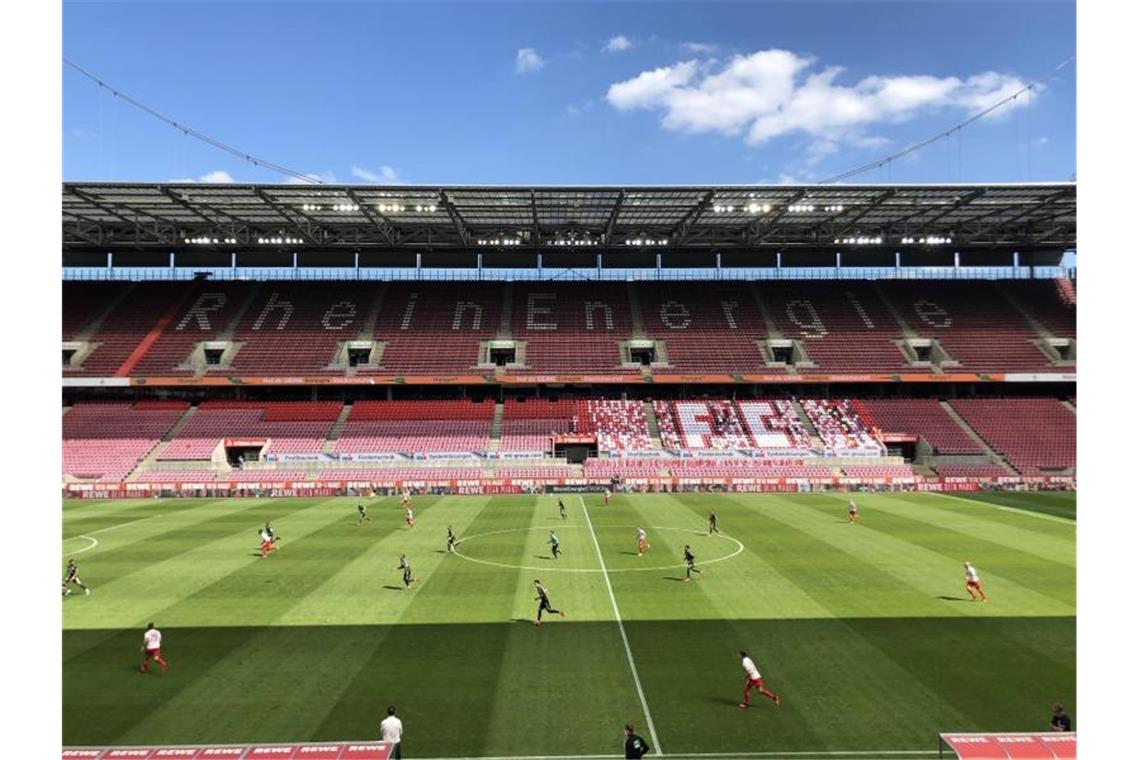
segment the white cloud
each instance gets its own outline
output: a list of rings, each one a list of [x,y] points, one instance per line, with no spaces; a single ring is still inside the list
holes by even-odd
[[[624,35],[616,35],[611,37],[603,48],[604,52],[622,52],[633,48],[634,46],[631,40]]]
[[[539,70],[545,65],[545,61],[534,48],[522,48],[517,51],[515,71],[520,74]]]
[[[710,55],[716,51],[718,47],[716,44],[693,42],[683,42],[680,47],[687,53],[699,55]]]
[[[226,184],[235,182],[234,178],[227,172],[222,170],[215,170],[208,173],[197,178],[181,178],[169,180],[169,182],[182,184],[195,183],[205,183]]]
[[[963,79],[925,75],[868,76],[852,85],[839,84],[843,68],[831,66],[813,71],[817,60],[783,50],[772,49],[734,57],[726,63],[686,61],[649,71],[610,86],[605,99],[617,110],[647,109],[662,111],[662,125],[668,129],[693,133],[716,132],[727,135],[744,135],[745,142],[757,146],[777,137],[801,132],[826,142],[815,149],[818,155],[828,142],[866,148],[882,144],[883,138],[868,138],[863,131],[876,125],[902,122],[935,110],[950,109],[968,113],[980,110],[1024,87],[1025,82],[1015,77],[990,71]],[[1036,96],[1030,90],[1011,103],[1013,108],[1027,106]]]
[[[399,176],[398,171],[393,167],[386,165],[381,165],[378,172],[356,166],[351,166],[351,173],[353,177],[369,183],[380,184],[402,184],[405,182]]]

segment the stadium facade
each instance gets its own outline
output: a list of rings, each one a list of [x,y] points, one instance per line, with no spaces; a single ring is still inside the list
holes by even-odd
[[[110,497],[154,493],[337,493],[410,488],[455,492],[620,487],[636,490],[1071,487],[1075,481],[1076,279],[1063,256],[1076,248],[1076,184],[721,187],[423,187],[67,183],[63,188],[63,305],[64,490],[69,495]]]

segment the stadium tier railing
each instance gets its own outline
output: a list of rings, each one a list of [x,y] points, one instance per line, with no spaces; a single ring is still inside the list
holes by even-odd
[[[435,281],[489,282],[510,281],[678,281],[829,280],[1025,280],[1076,279],[1076,267],[1047,266],[1037,267],[864,267],[660,268],[613,269],[579,268],[480,269],[474,268],[368,268],[214,267],[63,267],[62,279],[66,281],[185,281],[206,278],[217,281]]]

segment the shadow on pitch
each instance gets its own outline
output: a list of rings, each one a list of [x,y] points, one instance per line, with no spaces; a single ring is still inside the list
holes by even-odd
[[[949,601],[969,601],[971,600],[965,597],[955,596],[939,596],[938,598],[942,600]]]
[[[383,588],[387,590],[398,591],[403,591],[403,587],[388,585],[384,585]]]
[[[664,576],[663,579],[666,580],[680,582],[685,582],[685,577]]]
[[[733,699],[726,697],[708,697],[706,701],[713,704],[730,706],[737,708],[739,704],[738,700]]]
[[[622,551],[621,554],[631,556],[638,556],[637,552],[631,551]]]

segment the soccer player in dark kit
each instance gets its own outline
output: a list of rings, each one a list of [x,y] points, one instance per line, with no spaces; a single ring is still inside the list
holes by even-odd
[[[539,595],[536,599],[539,603],[536,619],[533,624],[537,626],[541,625],[542,612],[546,611],[552,614],[558,614],[562,617],[565,617],[564,612],[553,608],[550,603],[548,592],[539,579],[535,579],[534,584]]]

